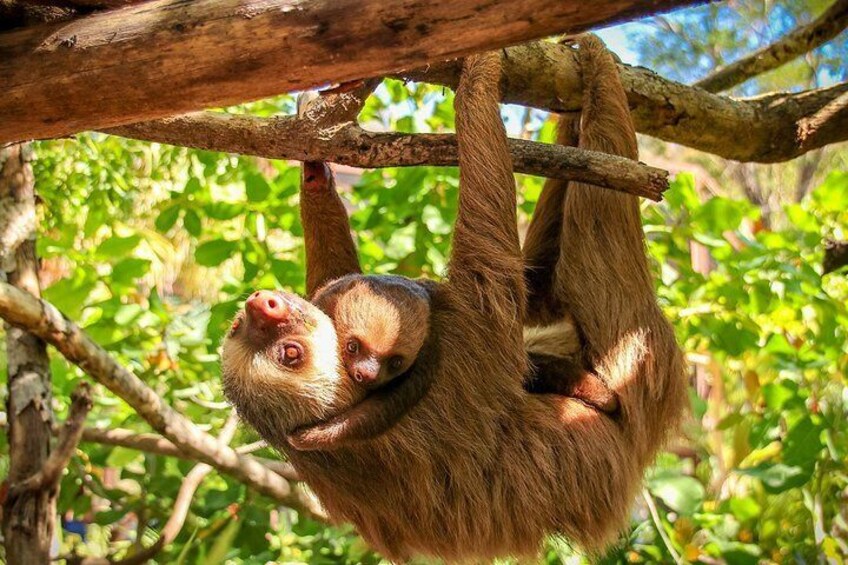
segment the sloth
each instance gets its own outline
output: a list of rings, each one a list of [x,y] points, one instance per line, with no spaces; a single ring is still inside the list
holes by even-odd
[[[428,335],[432,296],[438,287],[433,281],[389,275],[362,275],[345,209],[335,189],[335,179],[327,165],[321,162],[304,162],[302,180],[301,216],[305,237],[307,265],[307,293],[313,303],[332,319],[338,335],[341,358],[349,377],[371,390],[377,389],[397,378],[406,377]],[[526,327],[525,346],[528,352],[531,367],[524,388],[533,393],[556,393],[570,396],[608,414],[615,414],[618,407],[616,396],[594,374],[580,369],[571,355],[577,346],[575,332],[568,327],[541,331],[536,327]],[[368,404],[368,410],[333,419],[290,436],[289,442],[299,450],[336,449],[348,443],[377,436],[399,421],[423,396],[428,388],[420,373],[408,383],[391,385],[391,394],[381,394]],[[535,277],[538,267],[536,257],[528,257],[526,269],[529,278]]]
[[[389,559],[401,561],[417,554],[450,561],[536,556],[546,535],[561,535],[591,553],[604,549],[628,522],[630,505],[640,486],[643,472],[683,415],[686,401],[682,356],[671,327],[657,305],[646,259],[637,198],[588,185],[551,180],[544,187],[523,250],[519,246],[512,165],[499,108],[500,53],[466,57],[456,98],[460,180],[459,208],[447,278],[430,289],[427,333],[409,369],[372,391],[348,376],[334,320],[314,304],[288,293],[261,291],[250,297],[223,345],[224,392],[247,422],[288,457],[334,519],[353,523],[364,539]],[[635,132],[614,60],[597,37],[584,35],[577,43],[584,87],[582,115],[561,117],[559,141],[637,159]],[[570,360],[564,374],[588,375],[615,395],[618,406],[613,416],[567,394],[556,393],[557,383],[542,384],[533,392],[533,355],[544,355],[547,364]],[[309,443],[310,432],[333,423],[343,430],[382,411],[407,387],[424,391],[406,411],[390,417],[383,433],[325,448],[298,449],[299,439]],[[310,290],[357,271],[353,247],[335,246],[338,257],[350,259],[341,272],[307,263]],[[347,230],[346,222],[316,222],[303,225],[308,238],[310,230]],[[328,197],[315,211],[344,213],[340,202]]]

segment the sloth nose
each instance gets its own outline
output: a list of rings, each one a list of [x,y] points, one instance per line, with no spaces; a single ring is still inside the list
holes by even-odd
[[[379,377],[380,367],[378,362],[371,360],[358,361],[354,366],[353,375],[355,381],[363,384],[367,386],[375,383]]]
[[[275,326],[288,321],[291,311],[289,304],[278,295],[271,291],[261,290],[252,294],[246,302],[245,307],[249,324],[254,327],[265,328]]]

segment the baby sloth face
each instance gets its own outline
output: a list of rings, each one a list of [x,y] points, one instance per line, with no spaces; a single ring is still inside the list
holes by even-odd
[[[341,358],[348,376],[355,382],[367,389],[377,388],[405,373],[413,364],[428,334],[430,309],[428,295],[417,282],[399,276],[369,276],[353,275],[335,281],[320,291],[313,301],[332,318],[338,335]]]
[[[224,342],[222,358],[224,392],[242,416],[264,436],[291,430],[299,426],[314,423],[336,414],[353,404],[365,395],[352,384],[342,370],[338,352],[336,333],[331,320],[316,307],[296,295],[277,291],[257,291],[249,297],[243,310],[235,318],[230,331]]]

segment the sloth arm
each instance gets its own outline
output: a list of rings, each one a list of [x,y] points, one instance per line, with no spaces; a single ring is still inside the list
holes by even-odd
[[[343,203],[336,190],[334,175],[326,163],[318,161],[303,162],[302,173],[300,211],[306,251],[306,283],[307,297],[312,297],[314,293],[328,282],[349,274],[362,273],[352,235],[348,217]]]
[[[409,370],[406,374],[394,379],[379,389],[372,392],[362,401],[346,411],[325,422],[300,428],[289,435],[288,441],[294,448],[302,451],[323,450],[333,450],[376,437],[386,432],[396,424],[426,395],[432,380],[426,371]]]

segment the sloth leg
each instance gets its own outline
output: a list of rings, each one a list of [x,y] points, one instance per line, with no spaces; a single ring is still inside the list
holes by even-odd
[[[545,183],[526,234],[522,251],[524,259],[525,278],[527,287],[527,310],[524,324],[538,326],[553,323],[562,318],[563,309],[553,290],[555,283],[555,265],[559,257],[564,203],[568,182],[560,179],[548,179]],[[560,117],[557,130],[557,144],[574,147],[578,144],[579,114],[565,114]]]
[[[528,392],[536,394],[556,394],[574,398],[595,409],[614,417],[619,411],[619,404],[618,395],[611,391],[604,381],[587,370],[573,358],[565,358],[535,353],[530,353],[531,374],[524,384],[524,388]]]

